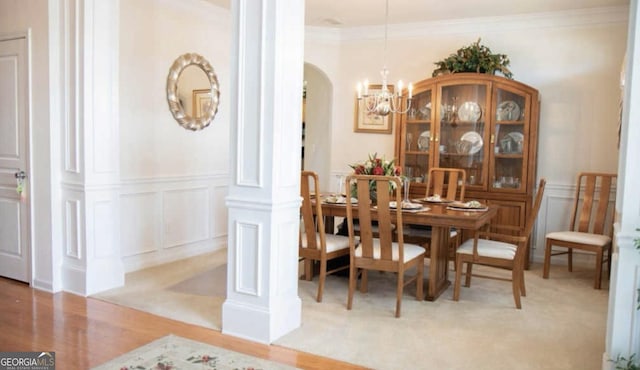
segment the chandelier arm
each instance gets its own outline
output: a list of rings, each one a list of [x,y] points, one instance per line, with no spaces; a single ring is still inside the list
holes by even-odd
[[[412,99],[407,99],[407,105],[406,109],[402,110],[394,110],[394,113],[403,114],[407,113],[411,107],[411,105]]]
[[[378,100],[379,96],[376,94],[372,95],[374,96],[368,95],[362,99],[364,99],[364,106],[368,114],[369,113],[374,113],[378,104]],[[373,104],[371,103],[373,100]]]

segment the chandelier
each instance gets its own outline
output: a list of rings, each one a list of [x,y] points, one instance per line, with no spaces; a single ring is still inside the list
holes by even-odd
[[[382,86],[379,91],[369,92],[369,82],[366,78],[363,82],[358,82],[357,87],[357,97],[359,101],[363,101],[366,112],[375,114],[381,116],[386,116],[391,113],[405,114],[410,108],[412,97],[413,86],[410,82],[407,89],[408,91],[407,103],[404,111],[402,108],[402,103],[405,98],[402,94],[403,84],[400,79],[397,84],[397,92],[391,92],[388,87],[387,78],[389,72],[386,65],[388,30],[388,16],[389,0],[386,0],[385,25],[384,50],[384,66],[381,72],[382,82]]]

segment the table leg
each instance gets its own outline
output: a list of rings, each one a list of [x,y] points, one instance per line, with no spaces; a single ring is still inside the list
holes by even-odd
[[[448,264],[450,231],[448,227],[436,227],[432,227],[430,254],[430,263],[427,289],[426,300],[433,301],[448,288],[451,283],[448,279]]]

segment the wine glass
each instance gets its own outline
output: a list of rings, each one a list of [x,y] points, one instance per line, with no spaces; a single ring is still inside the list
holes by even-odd
[[[405,169],[405,176],[409,178],[409,179],[413,178],[413,167],[409,166],[406,166]]]
[[[413,134],[410,132],[409,131],[406,135],[407,147],[407,151],[411,151],[411,146],[413,139]]]

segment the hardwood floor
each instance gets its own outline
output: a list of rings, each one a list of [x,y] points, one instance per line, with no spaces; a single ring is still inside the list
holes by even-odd
[[[26,284],[0,277],[0,351],[56,351],[57,369],[77,369],[86,370],[166,335],[173,334],[243,353],[305,369],[364,369],[361,367],[273,345],[264,345],[221,334],[221,332],[188,324],[90,298],[86,298],[63,292],[54,294],[32,289]]]

